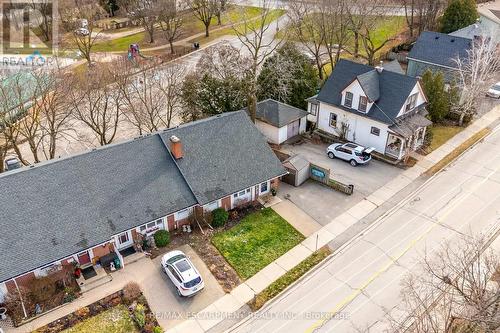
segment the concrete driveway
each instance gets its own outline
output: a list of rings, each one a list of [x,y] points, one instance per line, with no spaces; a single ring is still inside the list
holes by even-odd
[[[282,146],[282,150],[290,154],[300,154],[312,163],[331,169],[331,177],[341,182],[354,185],[354,193],[349,196],[322,185],[312,180],[307,181],[299,187],[295,187],[284,183],[281,184],[278,196],[284,200],[289,200],[317,222],[322,225],[327,224],[347,210],[396,177],[404,171],[404,170],[383,162],[372,160],[368,165],[353,167],[347,162],[337,159],[331,159],[325,154],[328,144],[314,144],[309,141],[300,145],[293,146],[289,145]]]

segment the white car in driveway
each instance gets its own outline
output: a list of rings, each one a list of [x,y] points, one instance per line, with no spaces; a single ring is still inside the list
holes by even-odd
[[[349,162],[352,166],[356,166],[359,164],[366,164],[370,162],[372,158],[371,154],[375,149],[371,147],[367,148],[353,143],[346,143],[344,144],[336,143],[331,145],[327,149],[327,153],[328,157],[332,158],[337,158],[342,159]]]
[[[492,86],[488,91],[486,95],[490,97],[500,99],[500,82],[498,82]]]
[[[193,296],[204,288],[204,283],[200,274],[186,255],[181,251],[176,250],[167,253],[163,256],[161,262],[162,270],[165,272],[176,288],[179,296]]]

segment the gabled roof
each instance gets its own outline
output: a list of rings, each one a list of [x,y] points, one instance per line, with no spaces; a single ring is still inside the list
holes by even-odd
[[[272,99],[267,99],[257,103],[257,107],[256,118],[269,124],[279,128],[287,125],[297,120],[307,116],[308,113],[306,111]]]
[[[337,106],[347,111],[385,123],[392,124],[402,108],[411,92],[418,82],[416,78],[411,77],[386,70],[385,69],[381,72],[374,71],[373,67],[343,59],[341,59],[336,65],[332,73],[318,95],[317,100],[323,102]],[[370,75],[371,80],[378,76],[379,92],[379,97],[366,114],[345,107],[341,105],[341,92],[358,77],[369,72],[373,72]]]
[[[78,155],[42,163],[0,175],[2,213],[0,217],[2,232],[0,239],[0,282],[110,240],[113,235],[194,205],[209,202],[250,186],[284,174],[284,169],[267,144],[264,138],[251,122],[245,112],[234,112],[196,122],[122,143],[107,146]],[[170,135],[175,135],[180,138],[184,148],[184,158],[175,162],[168,147]]]
[[[379,77],[379,73],[374,69],[365,73],[364,73],[357,76],[357,79],[367,96],[370,101],[376,101],[380,98]]]
[[[456,68],[456,62],[453,60],[459,57],[463,59],[467,58],[467,51],[470,50],[472,43],[471,39],[434,32],[424,31],[418,38],[408,56],[408,58],[450,68]]]
[[[394,60],[383,64],[384,71],[385,70],[391,71],[400,74],[405,75],[405,72],[401,66],[398,60]]]
[[[229,194],[257,184],[268,179],[283,175],[285,171],[280,162],[266,143],[266,139],[252,123],[245,111],[224,114],[174,129],[168,130],[160,135],[167,143],[170,136],[174,135],[181,139],[184,149],[184,157],[177,162],[182,174],[190,185],[197,200],[201,204],[206,204]]]

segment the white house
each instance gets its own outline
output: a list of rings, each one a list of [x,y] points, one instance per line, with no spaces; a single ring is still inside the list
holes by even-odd
[[[343,59],[338,62],[329,78],[320,92],[315,98],[309,99],[309,120],[315,122],[316,128],[325,134],[344,139],[366,146],[374,147],[376,152],[398,160],[406,156],[410,151],[418,148],[423,144],[427,126],[433,124],[425,117],[426,113],[425,106],[427,101],[422,88],[417,79],[385,69],[381,66],[375,68]]]
[[[272,99],[267,99],[258,103],[257,102],[256,120],[255,125],[262,133],[266,137],[268,142],[276,144],[281,144],[287,140],[305,132],[308,113],[304,110],[282,103]]]

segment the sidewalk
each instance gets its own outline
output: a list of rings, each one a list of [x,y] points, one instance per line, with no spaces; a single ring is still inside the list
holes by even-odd
[[[167,331],[167,333],[203,333],[208,331],[223,322],[225,316],[229,316],[243,307],[257,294],[313,253],[317,249],[333,241],[341,234],[359,221],[366,217],[384,203],[422,175],[447,155],[481,130],[489,126],[500,118],[500,105],[496,107],[470,125],[463,131],[455,136],[446,143],[422,159],[418,163],[335,219],[331,222],[309,236],[300,244],[267,266],[262,270],[211,305],[198,313],[196,317],[188,320]]]

